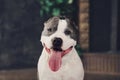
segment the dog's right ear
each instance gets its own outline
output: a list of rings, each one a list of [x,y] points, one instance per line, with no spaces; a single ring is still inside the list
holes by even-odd
[[[53,27],[57,25],[59,20],[59,17],[57,16],[53,16],[55,17],[52,17],[46,21],[44,23],[44,27]]]
[[[44,22],[44,24],[55,21],[58,21],[59,19],[59,17],[57,16],[55,16],[48,19],[48,20]]]

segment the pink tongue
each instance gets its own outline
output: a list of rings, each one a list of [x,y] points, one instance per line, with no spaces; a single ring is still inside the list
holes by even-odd
[[[63,53],[56,51],[52,51],[51,54],[49,61],[49,66],[51,70],[55,72],[56,71],[58,71],[61,66],[61,62],[62,64],[61,59],[61,54]]]

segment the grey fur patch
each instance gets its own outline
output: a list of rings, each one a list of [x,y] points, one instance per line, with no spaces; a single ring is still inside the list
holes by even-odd
[[[72,39],[77,40],[78,36],[78,32],[79,32],[76,25],[75,26],[74,21],[73,23],[70,19],[66,18],[67,24],[67,29],[63,32],[66,33],[66,31],[70,31],[69,34],[67,34],[65,35],[69,35]]]
[[[42,33],[42,35],[49,36],[56,32],[58,24],[59,18],[60,17],[53,17],[51,18],[47,21],[44,23],[44,29]]]

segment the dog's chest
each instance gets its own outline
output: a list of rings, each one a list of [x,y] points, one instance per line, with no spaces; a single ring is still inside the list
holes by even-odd
[[[45,56],[47,55],[41,55],[38,65],[38,70],[40,78],[40,80],[70,80],[70,79],[74,80],[78,80],[82,72],[83,74],[83,71],[81,70],[83,70],[81,62],[78,56],[74,54],[67,54],[64,58],[63,56],[61,68],[57,71],[55,72],[51,71],[47,63],[48,63],[48,57]],[[45,51],[43,51],[43,54],[45,54]],[[72,52],[74,52],[73,50]],[[78,79],[76,79],[77,77]]]

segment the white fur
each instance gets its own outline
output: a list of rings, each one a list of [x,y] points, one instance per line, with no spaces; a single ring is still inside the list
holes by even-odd
[[[47,52],[43,49],[43,51],[38,63],[38,72],[39,80],[83,80],[84,73],[82,63],[75,50],[74,48],[70,53],[65,55],[62,59],[62,64],[60,69],[56,72],[52,72],[49,67],[48,64],[48,60],[49,56]]]
[[[44,48],[38,62],[38,72],[39,80],[83,80],[84,74],[83,66],[81,60],[78,55],[74,47],[70,52],[71,53],[69,53],[64,56],[63,55],[62,62],[61,66],[59,70],[55,72],[51,71],[48,65],[48,63],[49,55],[45,49]],[[46,36],[41,36],[41,42],[44,43],[45,43],[45,44],[49,49],[52,45],[52,44],[51,40],[55,37],[59,37],[63,39],[63,44],[62,49],[65,50],[69,48],[70,46],[74,46],[76,45],[76,41],[72,39],[68,36],[67,37],[64,33],[64,29],[65,30],[67,26],[67,22],[64,20],[59,20],[58,29],[55,33],[48,37]]]

